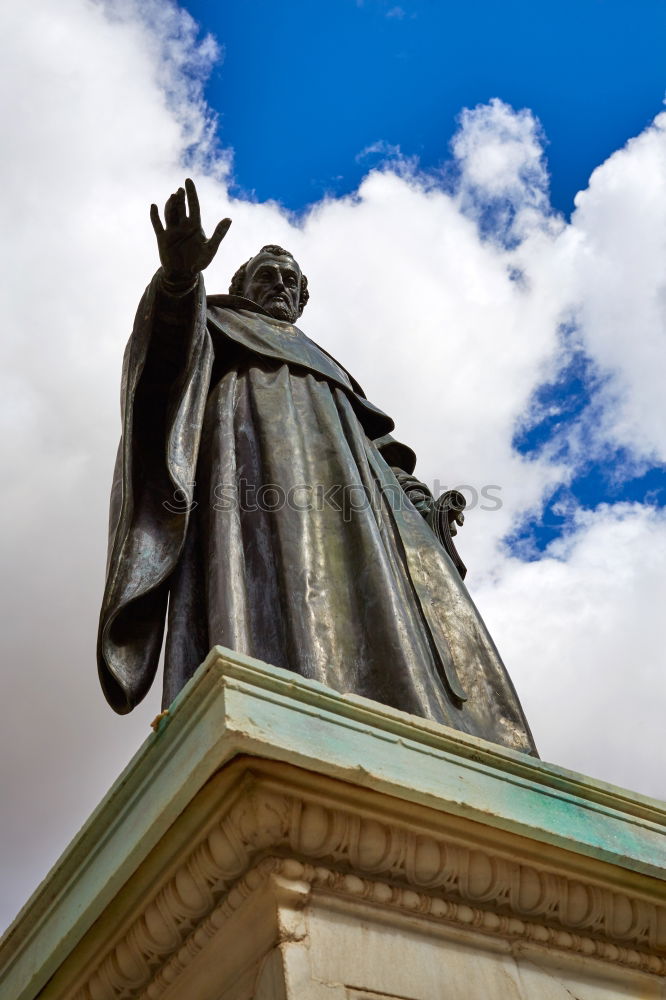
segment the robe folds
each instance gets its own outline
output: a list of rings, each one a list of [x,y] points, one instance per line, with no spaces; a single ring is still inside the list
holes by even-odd
[[[537,753],[516,693],[492,640],[448,554],[399,485],[393,468],[413,472],[414,452],[391,439],[392,420],[368,401],[351,375],[293,325],[265,315],[253,302],[236,296],[206,296],[201,276],[194,289],[175,297],[162,289],[158,272],[143,296],[125,355],[122,385],[122,435],[112,490],[108,565],[98,640],[98,667],[104,693],[115,711],[127,713],[146,695],[156,673],[165,627],[164,706],[168,706],[215,643],[322,682],[340,692],[352,692],[512,748]]]

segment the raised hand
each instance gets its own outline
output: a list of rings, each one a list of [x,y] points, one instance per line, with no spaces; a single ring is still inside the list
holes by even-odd
[[[207,239],[202,228],[198,196],[193,181],[188,178],[185,182],[185,188],[180,188],[167,199],[164,211],[165,226],[161,222],[157,205],[151,204],[150,216],[157,240],[160,258],[166,279],[174,284],[190,281],[210,264],[231,224],[231,219],[225,219],[218,223],[211,237]]]

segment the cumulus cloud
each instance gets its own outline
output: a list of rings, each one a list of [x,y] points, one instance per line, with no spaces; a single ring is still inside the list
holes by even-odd
[[[664,511],[637,504],[618,503],[576,513],[569,534],[550,545],[539,561],[524,562],[511,557],[503,567],[501,585],[482,584],[476,594],[488,624],[511,670],[544,758],[573,769],[664,797],[662,760],[664,699],[663,663],[659,648],[659,610],[666,600],[666,516]]]
[[[552,488],[574,476],[581,448],[527,458],[511,448],[515,428],[530,415],[535,389],[565,363],[561,325],[574,325],[577,342],[606,376],[593,427],[597,446],[620,442],[637,458],[663,457],[666,446],[660,407],[665,258],[664,117],[597,169],[568,224],[550,209],[541,130],[533,115],[498,102],[464,112],[453,147],[455,184],[420,173],[415,164],[398,160],[369,173],[354,196],[324,200],[298,221],[277,206],[229,198],[226,186],[232,159],[217,143],[214,118],[202,99],[201,80],[219,51],[184,12],[169,2],[96,4],[79,0],[34,0],[30,19],[9,4],[1,12],[5,89],[14,96],[2,109],[2,134],[13,155],[0,162],[7,232],[2,253],[4,334],[0,393],[5,511],[3,526],[5,705],[11,705],[2,730],[7,877],[1,917],[10,918],[137,748],[160,704],[157,689],[131,717],[115,717],[104,703],[95,677],[94,644],[104,565],[107,495],[118,430],[117,399],[121,356],[138,299],[157,262],[147,208],[181,184],[186,166],[197,180],[207,230],[228,214],[235,222],[206,278],[211,291],[224,290],[235,267],[268,241],[291,247],[308,273],[312,294],[302,326],[355,373],[375,402],[395,415],[398,435],[417,448],[421,478],[447,486],[498,486],[502,507],[471,512],[459,544],[470,569],[469,584],[509,664],[546,757],[656,795],[662,778],[653,756],[666,693],[659,669],[659,624],[664,594],[664,523],[660,512],[636,505],[573,512],[569,536],[529,564],[508,555],[502,541],[524,514],[538,512]]]
[[[460,117],[461,128],[453,140],[452,148],[460,172],[459,203],[466,212],[489,226],[496,237],[502,235],[508,242],[528,236],[534,229],[541,230],[552,215],[549,209],[548,177],[543,148],[543,135],[539,122],[527,108],[517,111],[495,97],[487,104],[463,110]]]
[[[656,418],[662,404],[661,380],[666,356],[666,113],[661,113],[646,129],[594,171],[588,189],[578,194],[572,224],[576,240],[575,290],[579,305],[577,316],[586,347],[604,371],[611,374],[605,398],[605,433],[619,444],[650,459],[666,462],[666,422]]]

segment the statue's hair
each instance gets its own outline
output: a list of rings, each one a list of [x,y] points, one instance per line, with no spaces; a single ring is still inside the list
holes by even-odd
[[[252,257],[240,267],[233,276],[229,288],[229,294],[234,295],[243,295],[246,274],[248,265],[256,258]],[[301,315],[309,299],[308,282],[306,275],[301,272],[301,276],[299,302],[299,316]],[[262,253],[268,253],[276,257],[286,256],[293,258],[292,253],[277,245],[267,245],[262,247],[257,256]]]

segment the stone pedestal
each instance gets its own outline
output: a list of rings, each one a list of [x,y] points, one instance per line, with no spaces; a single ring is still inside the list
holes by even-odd
[[[0,996],[15,1000],[397,1000],[597,1000],[666,997],[666,810],[658,803],[353,696],[343,696],[285,671],[215,648],[16,921],[0,946]]]

